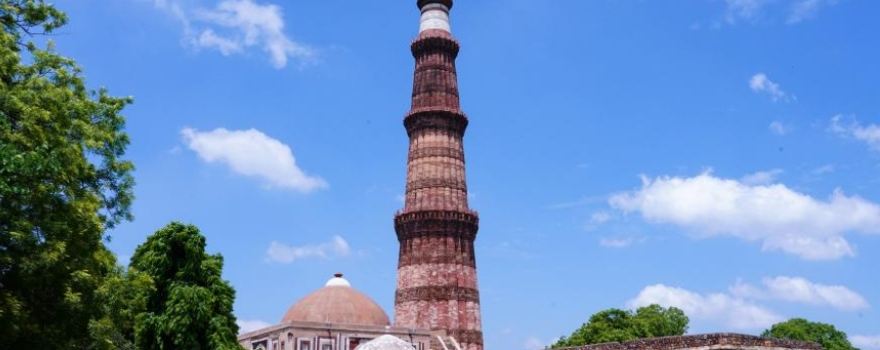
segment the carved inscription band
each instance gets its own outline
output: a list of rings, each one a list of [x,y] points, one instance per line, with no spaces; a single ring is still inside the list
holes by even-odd
[[[452,158],[458,160],[464,161],[464,152],[460,149],[453,148],[447,147],[420,147],[411,151],[409,155],[409,159],[410,161],[421,158],[430,157],[445,157]]]
[[[415,71],[417,74],[422,73],[422,74],[429,73],[432,71],[439,71],[448,74],[452,74],[453,78],[457,76],[457,72],[454,67],[449,64],[438,64],[422,63],[417,66]]]
[[[467,191],[467,186],[465,182],[459,179],[428,178],[410,181],[407,185],[406,192],[408,193],[412,191],[428,188],[446,188],[463,191]]]
[[[475,289],[456,286],[424,286],[397,290],[395,298],[395,304],[414,301],[450,301],[448,300],[479,302],[479,291]]]
[[[400,225],[412,222],[437,221],[458,221],[470,223],[475,225],[479,223],[479,218],[476,212],[471,210],[465,211],[424,210],[424,211],[401,212],[396,215],[395,220],[396,225]]]
[[[417,211],[398,214],[395,218],[395,230],[398,236],[400,242],[415,237],[434,235],[441,236],[453,236],[472,241],[475,239],[478,230],[479,220],[475,212],[443,211]]]
[[[451,264],[462,265],[470,267],[476,267],[475,259],[472,254],[463,254],[457,253],[436,255],[414,254],[406,252],[400,254],[398,263],[399,267],[426,264]]]

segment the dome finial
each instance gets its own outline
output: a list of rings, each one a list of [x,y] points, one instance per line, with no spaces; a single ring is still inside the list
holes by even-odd
[[[329,280],[328,281],[325,285],[327,287],[351,287],[350,282],[343,278],[343,273],[334,273],[334,277]]]

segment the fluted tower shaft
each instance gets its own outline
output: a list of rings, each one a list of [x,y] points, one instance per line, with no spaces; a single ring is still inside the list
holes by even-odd
[[[452,0],[419,0],[418,4],[422,14],[419,34],[411,46],[415,67],[411,109],[403,121],[410,140],[408,161],[405,206],[395,217],[395,228],[400,244],[397,289],[395,301],[395,322],[397,326],[441,330],[456,339],[465,350],[482,350],[483,342],[474,250],[474,242],[478,228],[478,215],[469,209],[465,171],[465,160],[462,140],[468,121],[460,107],[455,61],[459,51],[459,45],[452,35],[449,23],[449,11],[452,6]]]

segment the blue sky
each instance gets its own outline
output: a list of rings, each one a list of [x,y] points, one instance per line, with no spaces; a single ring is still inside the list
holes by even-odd
[[[458,1],[453,11],[453,30],[464,46],[458,62],[463,105],[471,120],[466,139],[471,204],[482,216],[477,248],[486,348],[535,349],[576,328],[597,310],[654,303],[683,307],[691,316],[691,333],[726,331],[758,333],[773,322],[796,316],[836,324],[865,349],[880,349],[880,291],[875,270],[880,264],[880,182],[880,46],[876,45],[878,2],[849,0],[533,1]],[[132,142],[127,155],[137,164],[135,220],[114,229],[111,247],[125,261],[145,237],[173,219],[196,224],[208,238],[210,251],[225,256],[224,276],[237,288],[236,315],[247,325],[277,322],[289,306],[339,270],[392,314],[398,244],[391,225],[404,188],[407,139],[401,121],[409,106],[413,63],[407,47],[419,27],[414,1],[135,0],[60,1],[72,20],[54,39],[60,52],[78,59],[92,87],[107,86],[113,94],[135,96],[135,103],[125,110]]]

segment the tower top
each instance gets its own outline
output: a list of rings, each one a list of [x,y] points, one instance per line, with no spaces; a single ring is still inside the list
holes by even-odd
[[[421,11],[420,28],[420,33],[430,30],[440,30],[451,33],[451,30],[449,18],[449,12],[452,6],[453,0],[418,0],[418,6]]]
[[[447,9],[451,9],[453,5],[453,0],[418,0],[417,5],[420,9],[423,9],[426,5],[433,4],[440,4],[445,5]]]

